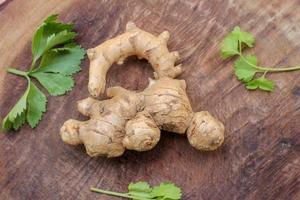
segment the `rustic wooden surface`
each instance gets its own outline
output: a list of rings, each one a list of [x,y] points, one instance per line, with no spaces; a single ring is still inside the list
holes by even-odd
[[[63,97],[48,97],[48,110],[37,128],[33,130],[26,125],[17,133],[0,134],[0,199],[6,200],[83,199],[116,199],[110,197],[89,192],[90,185],[118,191],[126,191],[126,186],[133,181],[145,180],[153,184],[169,180],[180,186],[184,190],[183,200],[215,200],[250,199],[254,200],[283,199],[300,199],[300,72],[269,75],[276,81],[277,87],[275,93],[253,92],[246,91],[233,75],[232,60],[221,61],[219,54],[220,41],[236,24],[256,35],[257,43],[254,50],[264,65],[294,65],[300,62],[300,4],[298,0],[280,1],[257,0],[247,1],[240,0],[172,1],[144,1],[56,0],[7,0],[0,4],[0,98],[1,118],[5,116],[25,89],[25,81],[21,78],[5,73],[5,67],[10,66],[25,70],[29,66],[31,59],[30,45],[33,32],[46,16],[55,13],[60,13],[60,19],[65,22],[75,22],[78,34],[78,41],[84,48],[90,48],[122,32],[127,21],[132,20],[140,27],[157,34],[165,30],[171,31],[170,49],[180,51],[184,72],[180,78],[187,80],[187,91],[195,111],[208,110],[226,125],[226,137],[224,146],[215,152],[206,153],[198,152],[190,146],[186,138],[169,133],[164,133],[160,142],[152,151],[141,153],[127,151],[124,156],[115,159],[91,158],[86,155],[83,147],[71,147],[62,142],[58,133],[63,122],[69,118],[86,119],[75,110],[75,102],[88,96],[87,86],[89,61],[85,60],[82,65],[83,71],[76,75],[76,88]],[[148,76],[152,76],[152,71],[148,63],[131,57],[122,67],[113,66],[108,75],[108,86],[119,85],[133,90],[146,88]]]

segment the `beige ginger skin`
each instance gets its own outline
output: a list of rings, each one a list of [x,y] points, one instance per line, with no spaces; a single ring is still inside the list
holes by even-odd
[[[141,58],[147,59],[152,66],[155,72],[154,73],[155,78],[166,77],[174,78],[182,72],[181,65],[176,66],[174,67],[175,62],[179,59],[179,55],[177,51],[169,52],[167,46],[167,42],[170,36],[169,32],[165,31],[163,32],[157,37],[136,27],[134,23],[128,22],[126,26],[126,32],[112,39],[106,41],[100,45],[87,51],[88,56],[90,60],[90,65],[88,89],[91,95],[97,97],[99,94],[104,93],[106,82],[106,76],[107,72],[113,63],[122,64],[127,57],[135,55]]]
[[[160,130],[168,131],[180,134],[187,134],[188,140],[192,146],[199,150],[209,151],[217,149],[224,142],[224,127],[222,123],[210,115],[208,111],[197,112],[193,112],[188,98],[186,92],[186,82],[174,78],[182,72],[180,65],[175,66],[175,63],[179,58],[178,52],[168,52],[167,43],[170,34],[166,31],[162,33],[157,37],[136,27],[131,21],[126,25],[126,32],[114,38],[107,41],[92,49],[88,50],[88,55],[90,60],[89,89],[91,95],[96,96],[104,92],[107,71],[113,63],[122,63],[129,56],[136,55],[143,58],[148,59],[154,70],[154,74],[155,80],[150,79],[148,87],[143,92],[136,92],[127,90],[121,87],[112,87],[107,89],[106,93],[109,99],[101,101],[90,98],[79,101],[77,106],[79,111],[84,115],[89,116],[90,120],[84,122],[71,119],[65,122],[60,131],[61,136],[63,141],[72,145],[84,144],[87,152],[91,156],[98,156],[117,157],[122,155],[126,149],[141,151],[146,151],[152,149],[158,142],[160,138]]]

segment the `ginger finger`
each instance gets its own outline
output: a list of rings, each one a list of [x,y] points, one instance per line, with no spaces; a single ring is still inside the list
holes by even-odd
[[[62,127],[61,126],[60,133],[61,137],[64,142],[69,144],[71,145],[75,145],[82,144],[82,142],[80,138],[79,137],[79,129],[81,125],[81,122],[76,120],[71,119],[67,121],[66,121]]]
[[[103,112],[104,102],[106,101],[98,101],[92,98],[88,97],[88,98],[81,100],[77,102],[77,108],[80,113],[86,116],[91,117],[97,115],[99,115],[99,112]]]
[[[211,116],[209,112],[205,111],[201,111],[203,112],[199,112],[195,113],[193,117],[190,125],[188,128],[187,132],[187,136],[189,141],[192,146],[199,150],[208,151],[214,150],[216,149],[223,143],[224,139],[224,125],[218,120]]]
[[[124,93],[126,93],[129,91],[127,90],[126,89],[119,86],[114,86],[116,87],[111,87],[107,89],[106,94],[107,92],[107,97],[111,98],[115,96],[120,95]]]
[[[154,69],[156,78],[163,77],[169,77],[174,78],[182,72],[180,65],[174,67],[175,62],[180,58],[178,52],[172,52],[170,53],[167,47],[167,42],[169,38],[169,34],[166,30],[157,37],[136,27],[133,22],[128,22],[126,28],[126,32],[116,37],[106,41],[95,48],[89,49],[87,53],[90,60],[89,82],[88,87],[92,96],[97,96],[105,91],[106,77],[107,72],[113,63],[122,64],[125,59],[129,56],[136,55],[139,57],[147,59]]]
[[[146,151],[151,149],[157,144],[160,139],[160,131],[155,122],[152,118],[150,114],[147,112],[143,111],[143,112],[138,113],[136,117],[128,121],[125,128],[126,133],[125,136],[123,140],[123,144],[127,149],[139,151]]]
[[[85,124],[80,128],[80,138],[82,142],[85,146],[87,154],[93,157],[95,156],[99,156],[116,157],[121,155],[124,153],[125,149],[122,143],[122,139],[125,134],[123,127],[119,127],[120,123],[111,123],[109,119],[112,119],[112,117],[108,118],[103,118],[97,119],[92,119],[83,123]],[[114,118],[118,121],[117,117],[113,117]],[[122,120],[119,121],[122,123]]]

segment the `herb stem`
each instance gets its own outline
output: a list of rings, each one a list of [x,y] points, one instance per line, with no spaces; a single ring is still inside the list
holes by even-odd
[[[269,72],[284,72],[291,71],[300,70],[300,66],[286,67],[280,67],[276,68],[272,67],[264,67],[255,65],[249,62],[245,58],[242,54],[241,52],[240,54],[239,54],[244,61],[251,66],[258,70],[260,70],[264,72],[266,71]]]
[[[23,71],[12,68],[8,68],[6,71],[13,74],[25,77],[27,78],[28,74],[28,72]]]
[[[262,76],[264,79],[265,77],[268,72],[269,71],[265,71]]]
[[[258,69],[270,72],[284,72],[291,71],[300,70],[300,66],[288,67],[281,67],[277,68],[269,67],[263,67],[257,66]]]
[[[127,198],[131,199],[142,200],[146,200],[148,199],[138,197],[134,197],[126,193],[122,193],[110,191],[100,189],[92,187],[92,188],[89,189],[93,192],[95,192],[105,194],[114,196]]]
[[[33,59],[30,69],[31,72],[33,69],[34,69],[36,61],[36,59]]]
[[[139,197],[129,195],[128,193],[122,193],[110,191],[100,189],[92,187],[92,188],[89,189],[93,192],[95,192],[105,194],[114,196],[126,198],[138,200],[149,200],[151,199]]]

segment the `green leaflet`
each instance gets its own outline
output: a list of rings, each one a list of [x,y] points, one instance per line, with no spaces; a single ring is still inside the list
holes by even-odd
[[[71,75],[81,70],[80,65],[81,60],[84,58],[85,52],[80,46],[70,46],[72,47],[68,47],[60,49],[54,49],[46,53],[43,57],[41,61],[40,68],[36,71],[41,72],[47,72],[60,73],[66,75]]]
[[[253,67],[253,65],[257,65],[257,60],[255,56],[244,56],[246,57],[241,57],[237,59],[234,63],[235,74],[238,78],[240,80],[244,82],[248,82],[248,81],[252,80],[258,70],[257,69]]]
[[[3,120],[2,125],[2,129],[7,130],[11,129],[12,128],[15,130],[19,129],[20,127],[23,123],[22,123],[24,120],[24,114],[27,107],[27,98],[30,88],[29,86],[28,86],[25,92],[22,96],[18,101],[7,115]],[[30,82],[30,79],[28,79],[28,82]]]
[[[269,80],[264,77],[259,77],[259,78],[252,80],[246,83],[246,88],[250,90],[254,90],[258,88],[265,91],[273,91],[275,88],[275,86],[273,82]]]
[[[45,95],[31,82],[30,83],[30,88],[27,99],[28,103],[28,107],[27,111],[26,116],[27,121],[31,127],[32,128],[36,127],[42,116],[43,112],[47,111],[46,110],[46,104],[47,100]]]
[[[39,72],[35,72],[37,73],[32,73],[31,76],[36,78],[41,84],[42,86],[46,88],[50,95],[55,96],[64,94],[72,89],[74,85],[74,82],[71,76],[66,76],[61,74],[49,73]]]

